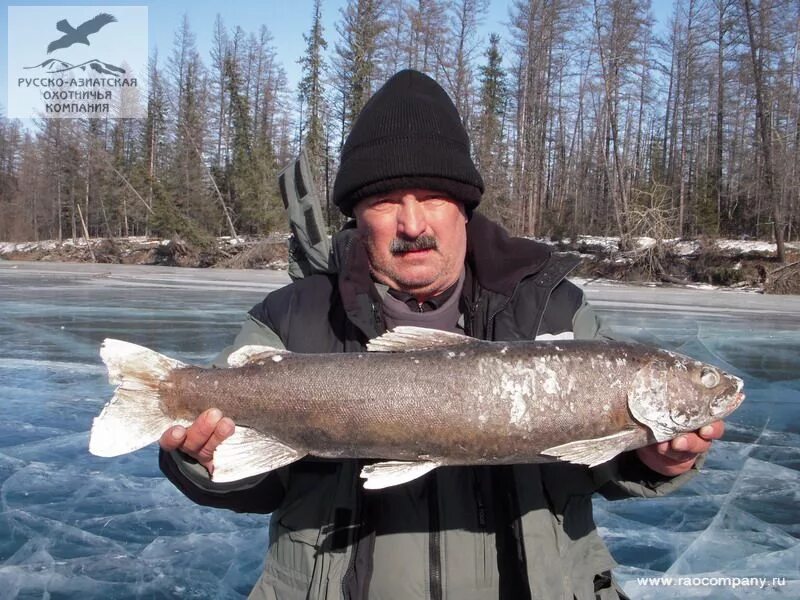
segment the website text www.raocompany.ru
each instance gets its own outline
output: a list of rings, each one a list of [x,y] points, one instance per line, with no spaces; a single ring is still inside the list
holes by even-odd
[[[725,576],[679,576],[675,577],[665,576],[657,577],[636,577],[636,583],[645,587],[724,587],[732,589],[747,588],[756,588],[760,589],[785,587],[787,583],[787,577],[747,577]]]

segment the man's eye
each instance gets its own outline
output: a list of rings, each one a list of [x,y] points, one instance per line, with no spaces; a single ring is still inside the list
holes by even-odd
[[[371,207],[378,208],[385,208],[389,207],[394,204],[391,198],[382,198],[374,201],[371,205]]]

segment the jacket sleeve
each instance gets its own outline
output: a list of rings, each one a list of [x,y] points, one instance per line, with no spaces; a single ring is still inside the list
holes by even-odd
[[[674,477],[664,476],[652,470],[641,462],[635,452],[628,451],[607,462],[592,469],[598,492],[610,500],[632,497],[652,497],[666,495],[681,486],[695,476],[705,460],[705,454],[699,456],[695,464],[689,471]],[[602,321],[584,298],[580,306],[573,316],[573,331],[576,339],[599,339],[623,341],[620,337],[614,334]]]
[[[159,467],[168,479],[185,495],[197,504],[243,512],[270,513],[282,502],[286,487],[288,475],[288,466],[265,474],[238,481],[223,484],[212,482],[206,469],[186,455],[178,451],[166,452],[159,449]],[[248,315],[232,345],[224,349],[212,362],[213,367],[224,367],[228,356],[237,348],[251,344],[284,348],[281,340],[269,327]]]
[[[683,485],[698,474],[700,468],[705,461],[706,454],[701,454],[691,469],[680,475],[671,477],[662,475],[650,469],[640,461],[635,453],[631,451],[622,454],[610,461],[593,469],[593,476],[597,485],[597,491],[608,500],[614,500],[632,497],[654,497],[663,496],[670,493]]]

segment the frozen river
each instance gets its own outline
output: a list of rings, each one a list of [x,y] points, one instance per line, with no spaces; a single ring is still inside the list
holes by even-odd
[[[87,453],[89,423],[112,393],[97,351],[105,336],[136,342],[189,362],[205,362],[232,339],[246,310],[271,290],[289,281],[284,273],[269,271],[226,271],[127,266],[0,262],[0,433],[0,598],[235,598],[245,596],[260,570],[266,544],[266,517],[241,515],[194,506],[162,478],[157,468],[155,446],[117,459],[98,459]],[[597,523],[620,566],[615,572],[632,598],[703,597],[800,597],[800,297],[770,297],[743,293],[648,288],[589,283],[584,288],[612,329],[639,340],[677,350],[715,364],[743,377],[748,400],[731,418],[725,440],[716,443],[702,475],[675,494],[664,498],[595,503]],[[638,577],[673,576],[672,586],[650,584]],[[744,578],[766,578],[763,588],[743,585]]]

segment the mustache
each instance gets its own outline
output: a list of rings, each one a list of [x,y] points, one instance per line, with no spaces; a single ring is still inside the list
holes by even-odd
[[[418,251],[438,248],[438,242],[434,236],[425,234],[418,237],[413,240],[407,240],[399,238],[396,238],[391,242],[390,249],[391,254],[397,254],[414,251]]]

